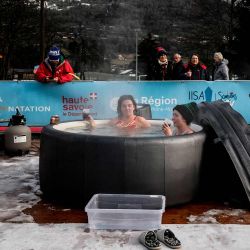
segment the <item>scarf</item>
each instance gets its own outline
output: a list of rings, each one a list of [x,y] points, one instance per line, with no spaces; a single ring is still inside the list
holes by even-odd
[[[167,59],[163,62],[158,59],[158,63],[162,66],[163,65],[167,65],[168,64],[168,60]]]
[[[168,60],[166,60],[163,62],[158,59],[158,63],[160,64],[162,72],[162,80],[165,80],[166,70],[166,69],[168,65]]]

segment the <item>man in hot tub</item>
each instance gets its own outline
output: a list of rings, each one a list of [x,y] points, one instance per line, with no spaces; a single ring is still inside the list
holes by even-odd
[[[173,109],[173,113],[172,120],[174,125],[174,129],[172,130],[169,123],[165,122],[163,123],[162,128],[163,133],[167,136],[182,135],[191,134],[194,132],[191,128],[190,125],[194,118],[198,110],[197,104],[193,102],[190,103],[176,106]]]
[[[118,101],[117,108],[118,117],[113,119],[109,121],[109,125],[122,129],[130,129],[143,128],[147,128],[151,126],[150,122],[143,117],[139,116],[136,115],[136,111],[137,107],[136,103],[132,95],[121,95]],[[92,117],[89,114],[88,116],[84,116],[83,119],[89,121],[91,127],[95,127],[95,122]]]

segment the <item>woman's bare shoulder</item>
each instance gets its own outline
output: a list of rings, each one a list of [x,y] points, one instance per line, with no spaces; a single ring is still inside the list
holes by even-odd
[[[141,127],[146,127],[144,128],[149,127],[151,126],[150,122],[143,117],[142,116],[138,116],[136,117],[137,123],[138,121],[141,125]]]

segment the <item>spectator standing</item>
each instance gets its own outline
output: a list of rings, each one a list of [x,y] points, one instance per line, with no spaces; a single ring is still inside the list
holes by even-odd
[[[183,61],[182,62],[182,58],[180,54],[176,53],[175,53],[173,57],[172,70],[172,80],[186,80],[187,78],[185,73],[186,73]]]
[[[217,52],[215,53],[214,54],[214,65],[213,69],[212,80],[229,80],[229,69],[227,65],[228,65],[228,60],[223,58],[223,56],[221,52]]]
[[[149,77],[146,79],[151,80],[171,80],[172,78],[172,65],[171,61],[168,61],[167,54],[166,50],[162,47],[157,47],[159,48],[156,48],[157,53],[157,57],[151,67],[151,74],[147,76]]]
[[[192,54],[190,60],[186,66],[185,64],[186,72],[186,76],[188,80],[205,80],[209,81],[209,74],[207,68],[204,64],[200,62],[199,55],[197,54]]]
[[[40,64],[36,72],[36,78],[38,81],[46,83],[51,82],[55,82],[61,84],[72,81],[74,77],[74,73],[72,68],[70,64],[67,60],[65,60],[59,48],[55,46],[54,46],[49,50],[48,55],[48,57]]]
[[[144,74],[149,75],[151,74],[151,68],[152,64],[155,60],[156,56],[156,48],[160,46],[160,43],[158,39],[158,35],[152,33],[148,33],[147,37],[143,39],[141,43],[138,46],[138,66],[140,74]]]

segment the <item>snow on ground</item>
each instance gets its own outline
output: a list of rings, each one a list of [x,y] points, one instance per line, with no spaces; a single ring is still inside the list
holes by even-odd
[[[220,215],[225,216],[241,216],[241,215],[246,213],[246,210],[242,209],[212,209],[205,212],[200,215],[191,215],[187,218],[190,224],[191,223],[219,223],[216,219],[215,217]]]
[[[71,249],[80,250],[84,249],[89,250],[96,249],[103,250],[110,249],[114,250],[121,249],[125,250],[142,249],[146,249],[137,240],[142,231],[110,230],[89,230],[86,224],[44,224],[26,223],[22,224],[10,223],[0,223],[0,249],[9,250],[22,250],[69,250]],[[250,225],[195,224],[189,224],[181,225],[171,224],[169,225],[162,225],[162,228],[170,228],[175,234],[177,238],[181,241],[183,250],[193,250],[200,249],[208,250],[212,249],[225,250],[250,250],[250,239],[249,235],[250,229]],[[170,249],[163,245],[161,249]]]
[[[0,160],[0,222],[31,222],[34,220],[31,216],[23,214],[21,210],[31,207],[39,201],[40,188],[39,184],[38,167],[39,158],[40,157],[36,156],[27,155],[22,157],[14,157],[6,160]]]

